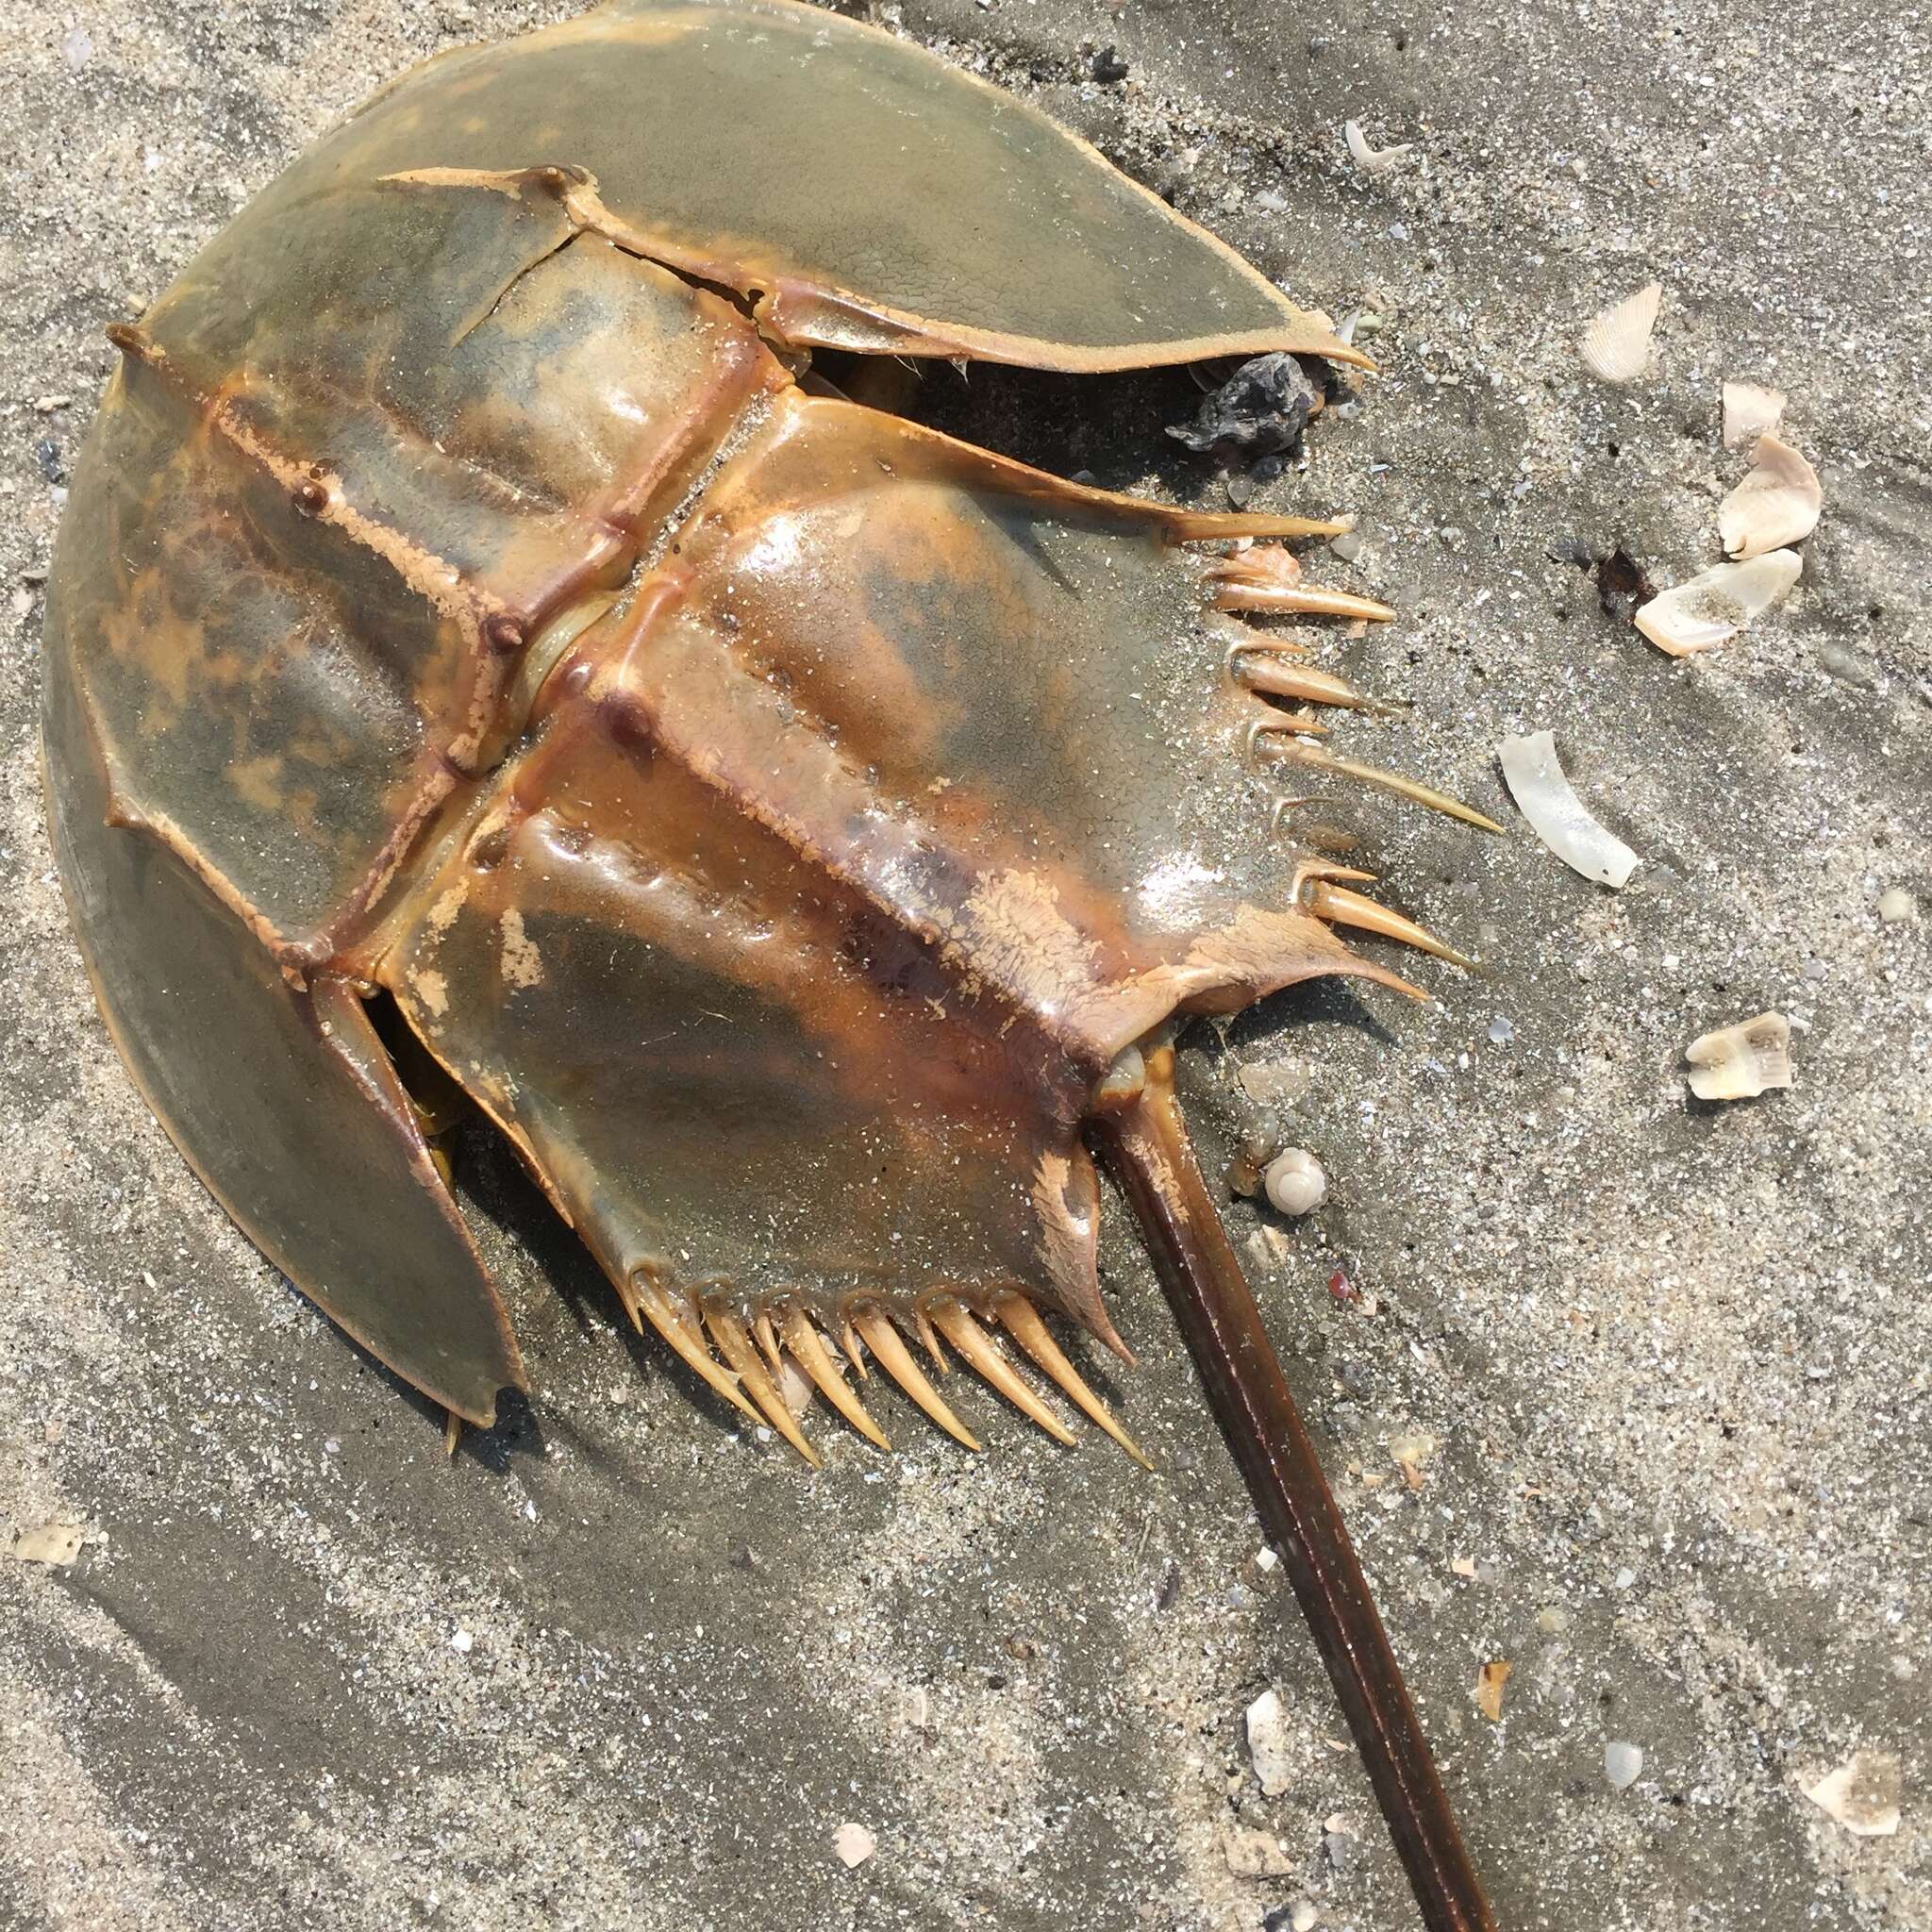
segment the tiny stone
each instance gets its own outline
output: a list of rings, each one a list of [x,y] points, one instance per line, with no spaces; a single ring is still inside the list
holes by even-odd
[[[1623,1740],[1614,1740],[1607,1743],[1604,1753],[1604,1775],[1612,1788],[1620,1791],[1628,1789],[1641,1774],[1643,1763],[1643,1753],[1638,1746]]]
[[[330,1437],[324,1441],[323,1448],[325,1454],[330,1456],[340,1455],[341,1448],[341,1443],[340,1438]]]
[[[1545,1635],[1560,1635],[1570,1628],[1571,1621],[1570,1614],[1563,1606],[1548,1606],[1538,1614],[1537,1622],[1539,1630]]]
[[[93,51],[92,40],[83,28],[75,26],[66,36],[62,43],[62,53],[70,70],[77,72],[88,63]]]
[[[1491,1042],[1501,1045],[1510,1044],[1514,1038],[1514,1025],[1506,1016],[1497,1015],[1491,1021],[1488,1030],[1488,1037]]]
[[[1345,1873],[1353,1867],[1357,1854],[1356,1840],[1348,1834],[1337,1831],[1324,1833],[1324,1845],[1331,1868],[1338,1873]]]
[[[1902,889],[1894,887],[1888,890],[1881,895],[1877,903],[1878,919],[1887,924],[1898,924],[1910,922],[1915,918],[1917,908],[1912,896]]]
[[[1330,540],[1329,546],[1334,555],[1344,561],[1354,562],[1359,556],[1363,548],[1364,539],[1357,532],[1352,530],[1337,536]]]
[[[1637,1578],[1635,1571],[1627,1566],[1618,1570],[1613,1579],[1613,1587],[1622,1592],[1633,1588]]]
[[[467,1655],[474,1649],[474,1635],[466,1629],[458,1628],[449,1639],[449,1644],[452,1649],[459,1654]]]
[[[1318,1910],[1308,1900],[1298,1900],[1289,1904],[1274,1907],[1266,1912],[1262,1921],[1262,1932],[1311,1932],[1318,1922]]]

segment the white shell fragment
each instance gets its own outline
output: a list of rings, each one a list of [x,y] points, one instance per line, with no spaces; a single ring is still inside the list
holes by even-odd
[[[1757,441],[1753,470],[1725,498],[1719,510],[1719,528],[1726,557],[1751,558],[1807,539],[1816,526],[1822,508],[1822,491],[1816,472],[1801,453],[1767,430]]]
[[[1625,1740],[1611,1740],[1606,1744],[1603,1758],[1604,1775],[1613,1790],[1622,1790],[1628,1789],[1642,1773],[1643,1754],[1641,1748]]]
[[[1324,1202],[1328,1191],[1325,1172],[1318,1158],[1307,1149],[1296,1147],[1285,1150],[1269,1162],[1262,1174],[1263,1189],[1271,1205],[1282,1214],[1295,1218],[1311,1212]]]
[[[1585,877],[1617,890],[1624,887],[1639,861],[1636,853],[1606,829],[1584,807],[1559,764],[1552,733],[1547,730],[1506,739],[1498,753],[1511,794],[1541,841],[1561,860]]]
[[[1351,119],[1343,125],[1344,140],[1351,157],[1363,173],[1373,177],[1384,175],[1395,168],[1412,150],[1413,143],[1401,143],[1378,150],[1370,145],[1359,124]]]
[[[86,1539],[85,1526],[73,1523],[57,1521],[21,1531],[12,1543],[9,1553],[16,1560],[57,1567],[69,1567],[75,1561]]]
[[[1255,1774],[1264,1795],[1276,1796],[1287,1790],[1293,1778],[1294,1753],[1286,1712],[1278,1693],[1271,1689],[1256,1699],[1245,1710],[1245,1730]]]
[[[1845,1763],[1805,1789],[1805,1794],[1855,1837],[1895,1836],[1901,1824],[1902,1767],[1898,1758],[1889,1754],[1861,1750]]]
[[[1620,386],[1635,383],[1645,373],[1652,334],[1658,316],[1663,292],[1660,282],[1652,281],[1621,303],[1595,317],[1579,339],[1578,352],[1586,367],[1602,381]]]
[[[1750,448],[1760,436],[1777,429],[1788,399],[1779,390],[1740,382],[1725,382],[1722,388],[1722,439],[1725,448]]]
[[[1803,561],[1794,551],[1780,549],[1744,560],[1715,565],[1638,608],[1633,620],[1641,633],[1668,655],[1686,658],[1722,645],[1783,599],[1802,575]]]
[[[1791,1086],[1789,1023],[1781,1013],[1771,1011],[1701,1036],[1687,1047],[1685,1056],[1693,1070],[1688,1076],[1691,1092],[1700,1100],[1714,1101],[1753,1097],[1771,1089],[1784,1089]]]
[[[864,1825],[856,1822],[846,1822],[833,1833],[832,1842],[835,1855],[847,1869],[854,1869],[873,1857],[876,1849],[875,1835]]]

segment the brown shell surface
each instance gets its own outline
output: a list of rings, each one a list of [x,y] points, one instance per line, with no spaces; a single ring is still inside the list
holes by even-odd
[[[1370,970],[1292,901],[1287,857],[1268,844],[1271,794],[1244,759],[1252,726],[1281,716],[1239,687],[1191,539],[1246,528],[1074,488],[869,409],[800,392],[784,360],[800,345],[985,356],[1072,370],[1158,363],[1229,349],[1341,347],[1249,268],[1041,117],[882,34],[778,0],[613,7],[508,46],[454,53],[408,76],[312,151],[206,250],[134,329],[75,473],[50,596],[46,739],[57,852],[109,1024],[157,1111],[233,1215],[285,1272],[400,1374],[475,1421],[522,1373],[502,1310],[362,1003],[378,987],[515,1143],[621,1285],[642,1270],[755,1303],[796,1292],[815,1306],[1024,1288],[1108,1336],[1092,1268],[1096,1190],[1078,1127],[1111,1058],[1174,1010],[1235,1006],[1309,973]]]

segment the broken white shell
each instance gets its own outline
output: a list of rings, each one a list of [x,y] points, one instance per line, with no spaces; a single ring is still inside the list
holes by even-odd
[[[1584,876],[1614,889],[1622,889],[1639,862],[1636,853],[1605,828],[1585,808],[1560,766],[1552,732],[1546,730],[1507,739],[1499,748],[1499,757],[1511,794],[1541,841],[1559,858]]]
[[[1327,1187],[1325,1172],[1318,1158],[1307,1149],[1296,1147],[1285,1150],[1269,1162],[1262,1174],[1262,1183],[1268,1201],[1282,1214],[1295,1218],[1311,1212],[1326,1200]]]
[[[1663,291],[1659,282],[1652,281],[1623,302],[1596,316],[1585,330],[1578,343],[1579,355],[1589,371],[1606,382],[1621,386],[1636,382],[1644,373],[1653,331],[1659,313]]]
[[[1726,557],[1748,559],[1804,540],[1816,527],[1822,508],[1822,489],[1815,470],[1797,450],[1766,430],[1757,442],[1754,468],[1722,503],[1717,520]]]
[[[1292,1784],[1295,1766],[1293,1740],[1283,1703],[1277,1691],[1269,1689],[1245,1709],[1245,1729],[1255,1774],[1264,1795],[1278,1796]]]
[[[1856,1837],[1895,1836],[1901,1824],[1902,1767],[1898,1758],[1890,1754],[1860,1750],[1847,1762],[1804,1789],[1805,1794]]]
[[[1750,383],[1725,382],[1722,388],[1723,423],[1722,437],[1725,448],[1749,447],[1761,436],[1777,428],[1788,400],[1781,391]]]
[[[1413,143],[1401,143],[1378,150],[1370,145],[1359,124],[1352,120],[1345,122],[1343,130],[1344,140],[1351,157],[1363,173],[1371,176],[1379,176],[1398,166],[1412,150]]]
[[[1684,1055],[1693,1071],[1688,1075],[1690,1091],[1701,1100],[1715,1101],[1752,1097],[1773,1089],[1786,1089],[1791,1085],[1789,1023],[1781,1013],[1771,1011],[1701,1036],[1687,1047]]]
[[[1640,633],[1674,658],[1690,656],[1723,644],[1784,598],[1802,574],[1802,560],[1794,551],[1780,549],[1744,560],[1715,565],[1638,608],[1633,620]]]

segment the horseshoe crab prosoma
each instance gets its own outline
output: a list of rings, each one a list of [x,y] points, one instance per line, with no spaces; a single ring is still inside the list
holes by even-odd
[[[978,358],[1075,374],[1268,352],[1362,362],[1324,324],[1041,115],[883,33],[782,0],[623,0],[508,46],[454,52],[404,78],[300,160],[200,255],[135,327],[75,475],[49,603],[45,743],[57,853],[103,1008],[127,1064],[186,1156],[263,1251],[356,1339],[456,1415],[484,1424],[522,1370],[505,1312],[437,1163],[433,1130],[457,1089],[491,1117],[607,1269],[619,1297],[721,1398],[815,1454],[774,1384],[787,1357],[862,1435],[885,1441],[847,1374],[870,1359],[961,1443],[977,1445],[913,1358],[950,1348],[1045,1428],[1067,1429],[993,1339],[998,1327],[1098,1425],[1127,1439],[1047,1332],[1041,1307],[1121,1350],[1097,1290],[1094,1143],[1118,1171],[1258,1507],[1310,1620],[1431,1927],[1491,1924],[1380,1624],[1180,1122],[1172,1081],[1174,1027],[1324,973],[1406,984],[1341,943],[1336,923],[1448,951],[1274,837],[1283,769],[1366,778],[1483,824],[1469,808],[1330,752],[1308,707],[1367,702],[1239,610],[1389,617],[1383,606],[1309,588],[1280,541],[1338,527],[1291,517],[1197,514],[1068,483],[838,394],[810,356]]]

